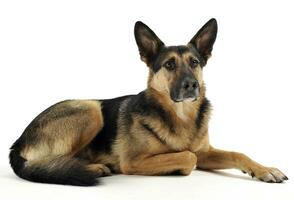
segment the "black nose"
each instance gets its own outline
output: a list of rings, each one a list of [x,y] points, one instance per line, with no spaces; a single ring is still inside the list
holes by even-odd
[[[182,83],[182,88],[186,91],[188,92],[193,91],[199,86],[198,81],[196,79],[187,77],[187,79],[186,77]]]

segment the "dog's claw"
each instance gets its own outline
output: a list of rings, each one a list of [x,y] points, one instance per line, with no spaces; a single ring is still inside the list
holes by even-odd
[[[255,176],[257,178],[262,181],[270,183],[281,183],[286,180],[288,180],[288,177],[284,175],[281,171],[276,168],[269,168],[265,167],[254,171],[254,173],[252,172],[250,172],[250,174],[253,178]]]
[[[256,175],[252,172],[251,171],[250,175],[253,179],[255,176]]]

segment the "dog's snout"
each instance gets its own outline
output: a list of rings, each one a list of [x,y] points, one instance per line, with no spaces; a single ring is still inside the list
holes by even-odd
[[[185,91],[189,92],[190,91],[194,91],[199,86],[197,80],[193,78],[189,78],[187,77],[182,83],[182,87]]]

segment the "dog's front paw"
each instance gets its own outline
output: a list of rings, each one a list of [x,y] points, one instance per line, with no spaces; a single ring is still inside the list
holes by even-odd
[[[186,175],[184,176],[191,174],[191,173],[196,167],[197,161],[197,157],[195,153],[188,151],[183,152],[184,154],[183,158],[183,162],[184,162],[188,165],[184,168],[179,170],[179,173],[182,175]]]
[[[288,177],[282,173],[279,169],[270,167],[264,167],[257,169],[253,170],[249,170],[247,173],[252,176],[253,177],[255,177],[260,180],[265,182],[272,183],[280,183],[284,181],[284,180],[288,180]],[[242,172],[244,172],[246,173],[245,171]]]

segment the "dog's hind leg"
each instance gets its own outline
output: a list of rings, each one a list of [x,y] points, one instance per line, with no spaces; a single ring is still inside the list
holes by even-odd
[[[247,173],[253,177],[255,177],[263,181],[268,182],[275,182],[279,183],[284,181],[288,179],[281,171],[275,168],[266,167],[252,160],[244,154],[236,152],[225,151],[217,149],[210,147],[209,151],[205,152],[200,152],[196,154],[198,159],[197,164],[197,168],[201,169],[210,170],[225,169],[229,169],[233,168],[242,170],[242,171]]]
[[[99,101],[65,101],[51,107],[39,115],[27,128],[23,134],[14,144],[11,148],[10,157],[10,163],[15,173],[19,176],[25,179],[38,182],[79,185],[93,185],[96,181],[96,177],[100,175],[94,171],[89,170],[87,166],[89,162],[76,157],[76,154],[82,150],[99,132],[103,126],[103,118]]]
[[[88,170],[93,172],[99,175],[99,177],[102,176],[107,176],[111,175],[111,171],[106,165],[102,164],[89,164],[86,166]]]

